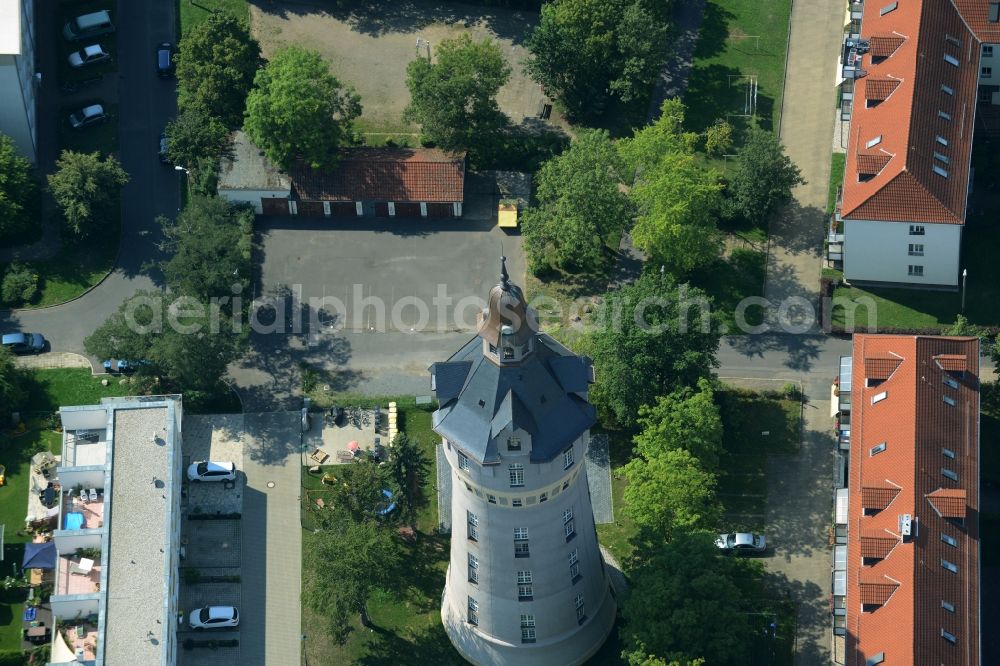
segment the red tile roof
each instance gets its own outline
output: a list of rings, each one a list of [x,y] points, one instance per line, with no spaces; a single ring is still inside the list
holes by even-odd
[[[868,657],[884,651],[886,663],[907,664],[918,663],[974,666],[979,664],[978,460],[979,450],[978,415],[978,339],[970,338],[870,335],[855,335],[853,344],[847,574],[847,666],[862,666]],[[865,369],[894,354],[902,360],[890,377],[869,388]],[[933,360],[941,357],[964,358],[960,375],[942,370]],[[964,522],[943,515],[959,504],[959,490],[970,510]],[[903,538],[899,521],[904,513],[912,517],[911,537]],[[942,628],[957,637],[957,645],[942,639]],[[872,457],[871,446],[885,442],[886,449]],[[865,516],[864,506],[883,507],[883,511]],[[942,609],[942,600],[955,606],[955,613]],[[943,567],[942,561],[956,566],[957,574]],[[957,482],[941,473],[942,468],[957,476]],[[885,392],[886,396],[873,404],[872,397]],[[863,556],[876,560],[865,565]],[[944,534],[957,545],[941,539]]]
[[[845,219],[950,224],[964,224],[979,69],[979,43],[949,0],[907,0],[885,15],[880,14],[882,3],[865,3],[862,24],[862,36],[869,35],[870,49],[860,65],[868,75],[856,80],[856,99],[885,99],[873,107],[856,101],[853,109],[840,215]],[[859,182],[858,175],[872,176],[872,158],[862,156],[877,152],[886,155],[887,163],[871,177]],[[898,82],[889,95],[885,94],[891,80]],[[946,85],[955,92],[948,96],[940,86]],[[957,67],[944,60],[946,56],[959,62]],[[947,163],[936,158],[935,152],[945,157]],[[939,111],[949,115],[950,121],[939,115]],[[939,135],[948,145],[935,140]]]
[[[989,22],[989,2],[985,0],[952,0],[969,26],[977,35],[980,41],[987,43],[1000,43],[1000,22]]]
[[[882,171],[891,159],[891,156],[879,153],[873,154],[859,154],[857,157],[858,169],[858,173],[862,175],[876,175]]]
[[[464,198],[465,157],[435,149],[381,148],[345,149],[337,166],[330,170],[314,170],[302,164],[295,165],[290,173],[297,194],[302,200],[325,201],[461,202]]]
[[[927,500],[937,513],[944,518],[957,518],[964,519],[966,515],[966,490],[956,488],[954,489],[939,489],[926,495]]]
[[[866,99],[874,101],[885,101],[894,92],[899,85],[899,81],[895,79],[869,79],[866,83]]]
[[[887,355],[879,357],[874,356],[865,358],[865,379],[887,380],[902,362],[901,358],[891,355]]]

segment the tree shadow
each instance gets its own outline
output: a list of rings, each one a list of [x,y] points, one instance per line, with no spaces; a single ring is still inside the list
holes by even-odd
[[[434,23],[460,24],[466,27],[481,24],[501,38],[510,40],[515,45],[522,45],[539,18],[537,10],[519,10],[500,7],[430,0],[342,0],[307,2],[288,0],[273,2],[262,0],[250,0],[263,12],[286,18],[290,15],[306,15],[323,12],[349,25],[353,31],[375,37],[391,33],[413,33]]]
[[[719,119],[724,119],[743,108],[744,98],[743,90],[739,87],[731,84],[732,78],[742,76],[740,70],[718,64],[710,64],[692,67],[684,98],[688,111],[685,117],[685,126],[689,131],[702,132]]]
[[[713,57],[723,52],[730,34],[729,24],[736,16],[716,2],[710,1],[706,3],[700,28],[698,42],[694,52],[694,57],[698,59],[705,59]]]
[[[829,603],[829,590],[824,590],[814,583],[790,580],[784,573],[767,571],[763,582],[774,598],[788,600],[795,608],[796,622],[794,634],[795,663],[812,664],[827,663],[830,659],[827,630],[831,623],[831,617]]]
[[[731,336],[725,338],[722,344],[728,344],[732,349],[749,358],[762,358],[768,352],[783,352],[787,357],[783,366],[795,371],[808,372],[812,370],[813,363],[820,358],[820,353],[825,342],[825,336],[814,334],[799,334],[771,332],[763,334]]]
[[[377,629],[378,637],[369,644],[367,654],[357,659],[355,663],[359,666],[383,666],[387,664],[421,666],[432,664],[439,666],[465,666],[467,662],[461,658],[451,643],[442,624],[437,623],[428,629],[405,636]]]

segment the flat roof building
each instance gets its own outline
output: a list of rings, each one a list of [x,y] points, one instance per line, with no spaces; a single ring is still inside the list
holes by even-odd
[[[182,405],[180,398],[157,396],[149,398],[106,399],[98,406],[62,407],[63,459],[56,471],[59,487],[59,521],[53,537],[57,552],[54,591],[50,601],[54,619],[60,621],[60,629],[53,637],[51,665],[84,664],[98,666],[175,665],[179,582],[176,574],[179,561]]]

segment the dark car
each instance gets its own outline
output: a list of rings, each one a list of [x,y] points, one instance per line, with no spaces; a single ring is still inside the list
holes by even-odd
[[[16,354],[39,353],[45,350],[46,342],[43,336],[37,333],[8,333],[2,335],[2,346]]]
[[[156,65],[157,75],[162,78],[171,78],[174,74],[174,62],[173,60],[174,48],[171,43],[165,42],[158,45],[156,52]]]
[[[162,164],[168,164],[169,160],[167,155],[168,141],[165,133],[161,133],[159,136],[158,149],[158,153],[159,159]]]

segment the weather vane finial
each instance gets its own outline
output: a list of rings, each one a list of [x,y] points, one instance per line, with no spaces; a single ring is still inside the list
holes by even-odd
[[[509,276],[506,265],[506,257],[501,255],[501,263],[500,286],[505,290],[509,288]]]

